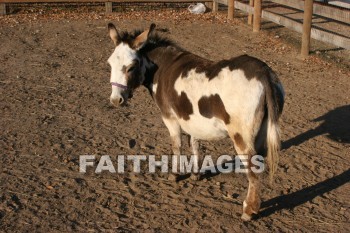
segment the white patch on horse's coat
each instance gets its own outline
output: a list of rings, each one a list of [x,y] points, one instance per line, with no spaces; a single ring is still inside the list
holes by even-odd
[[[154,96],[156,94],[157,88],[157,83],[153,83],[152,85],[152,89]]]
[[[209,80],[204,73],[197,73],[194,69],[189,72],[186,78],[179,77],[176,81],[174,87],[179,96],[181,92],[185,92],[193,107],[193,114],[190,115],[190,119],[188,120],[179,119],[180,126],[185,132],[199,139],[206,140],[214,140],[224,138],[228,136],[227,127],[223,121],[215,117],[209,119],[201,115],[199,111],[198,102],[203,96],[208,96],[219,94],[227,113],[228,113],[233,121],[238,121],[241,123],[248,123],[246,125],[251,125],[254,119],[255,112],[259,104],[260,98],[264,91],[263,84],[255,78],[247,79],[243,71],[241,70],[234,70],[232,71],[228,68],[223,68],[215,79]]]
[[[182,129],[187,133],[192,136],[199,139],[204,140],[216,140],[220,139],[225,138],[228,136],[225,124],[222,120],[215,118],[213,118],[209,119],[202,116],[198,113],[198,114],[194,113],[196,114],[190,115],[190,119],[186,121],[187,120],[180,119],[178,120]]]
[[[130,48],[128,44],[122,43],[120,43],[115,49],[113,53],[108,60],[109,65],[110,63],[111,69],[111,75],[110,82],[116,82],[123,85],[127,85],[127,81],[125,75],[122,71],[123,66],[129,66],[137,57],[136,51]],[[120,87],[112,86],[112,90],[111,99],[116,98],[121,96],[121,91]]]

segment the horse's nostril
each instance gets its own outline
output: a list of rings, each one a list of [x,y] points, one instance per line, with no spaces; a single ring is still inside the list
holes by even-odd
[[[110,102],[115,106],[119,106],[120,105],[124,102],[124,98],[120,97],[121,98],[110,98]]]

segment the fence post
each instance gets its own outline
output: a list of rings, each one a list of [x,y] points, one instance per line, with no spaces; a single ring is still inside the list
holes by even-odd
[[[253,26],[253,32],[259,32],[261,27],[261,22],[262,6],[262,0],[254,0],[254,9]]]
[[[213,6],[212,11],[214,12],[218,12],[218,2],[214,0],[213,1]]]
[[[214,0],[213,2],[205,2],[205,4],[206,8],[213,9],[213,4]]]
[[[109,14],[107,13],[112,13],[112,2],[105,2],[106,13]]]
[[[252,25],[253,21],[253,13],[249,13],[248,18],[248,25]],[[249,6],[255,7],[254,6],[254,0],[249,0]]]
[[[234,17],[234,0],[228,0],[228,19],[231,19],[231,21]]]
[[[205,5],[207,9],[212,9],[212,2],[205,2],[204,5]]]
[[[6,4],[4,3],[0,3],[0,15],[6,15]]]
[[[313,0],[305,0],[304,6],[304,10],[303,25],[302,37],[301,54],[302,58],[306,58],[309,54],[310,44],[311,26],[312,22],[313,6]]]

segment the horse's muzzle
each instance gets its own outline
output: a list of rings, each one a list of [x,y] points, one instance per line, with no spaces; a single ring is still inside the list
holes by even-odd
[[[124,92],[119,95],[115,96],[112,95],[110,98],[110,102],[115,106],[117,107],[120,106],[126,106],[127,104],[128,99],[131,99],[133,96],[133,92],[130,90],[128,90]]]
[[[123,97],[119,97],[115,98],[110,98],[110,100],[111,104],[112,104],[117,107],[122,105],[126,102],[125,101]]]

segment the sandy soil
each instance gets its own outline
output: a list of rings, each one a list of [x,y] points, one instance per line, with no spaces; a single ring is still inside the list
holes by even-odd
[[[2,23],[0,27],[0,94],[1,98],[0,143],[1,147],[0,168],[0,232],[56,232],[60,231],[99,232],[131,231],[168,232],[181,231],[204,232],[350,232],[350,226],[350,161],[350,103],[349,60],[323,59],[321,54],[302,61],[298,56],[298,35],[286,30],[279,29],[277,38],[274,30],[266,30],[257,35],[252,33],[250,28],[239,20],[224,23],[214,20],[154,20],[165,35],[175,40],[183,47],[196,54],[217,60],[246,53],[264,60],[277,72],[283,83],[287,94],[285,108],[281,121],[283,145],[279,169],[273,185],[269,185],[264,174],[262,193],[263,202],[261,212],[253,222],[243,223],[240,219],[242,204],[246,193],[247,181],[243,174],[221,174],[209,176],[199,181],[185,179],[177,183],[168,181],[164,175],[158,173],[94,174],[91,169],[87,174],[79,174],[79,155],[92,154],[96,156],[126,154],[169,154],[171,148],[167,130],[161,121],[159,111],[144,88],[140,88],[134,95],[129,107],[117,109],[110,105],[109,68],[106,61],[113,48],[106,31],[106,22],[113,21],[122,29],[149,26],[150,20],[117,20],[116,16],[102,17],[98,19],[77,19],[37,20],[32,22]],[[229,139],[216,142],[202,142],[201,153],[216,156],[235,152]],[[348,59],[349,51],[336,51]],[[186,142],[184,151],[191,153]],[[320,48],[329,46],[320,43]]]

